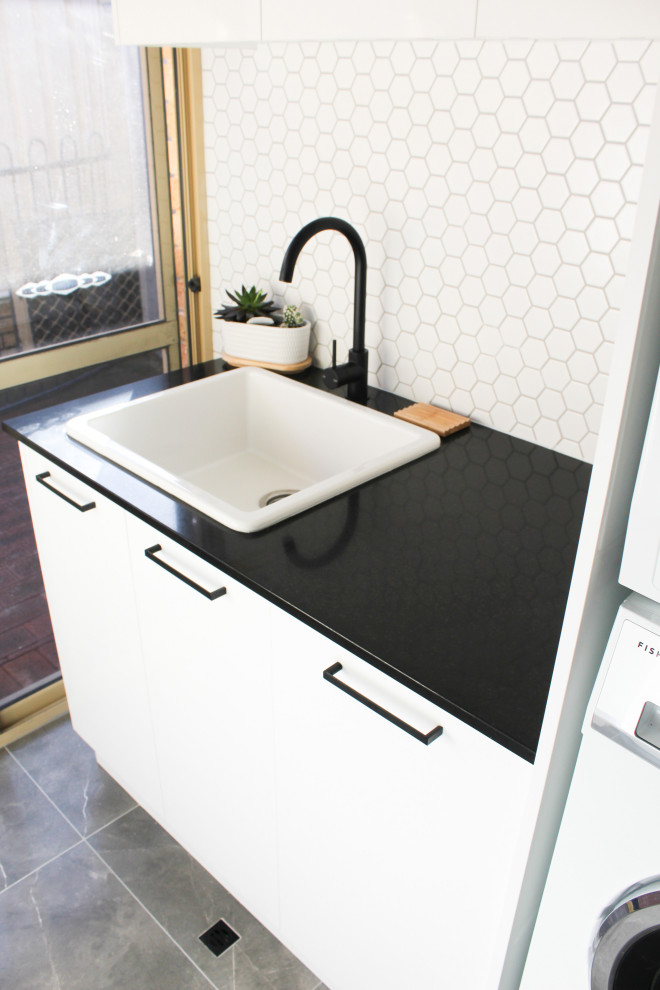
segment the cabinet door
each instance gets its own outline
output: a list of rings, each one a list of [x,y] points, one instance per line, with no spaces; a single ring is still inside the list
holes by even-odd
[[[263,41],[386,39],[463,38],[473,36],[476,0],[462,0],[461,4],[447,0],[411,0],[403,4],[394,0],[355,3],[350,0],[337,0],[332,4],[319,0],[262,0]]]
[[[20,448],[34,529],[60,663],[73,726],[83,739],[95,750],[99,762],[142,804],[157,817],[161,814],[161,799],[134,600],[130,580],[130,568],[123,510],[21,443]]]
[[[130,521],[131,554],[156,740],[162,779],[166,827],[208,870],[266,924],[273,924],[276,913],[271,679],[270,670],[270,607],[263,600],[204,560],[133,517]]]
[[[238,4],[220,3],[216,0],[189,0],[185,3],[170,2],[164,4],[155,0],[112,0],[115,41],[120,44],[160,46],[165,45],[181,46],[207,44],[221,44],[227,42],[255,42],[260,40],[260,25],[261,5],[260,0],[242,0]]]
[[[292,618],[280,613],[273,619],[281,929],[280,936],[333,990],[402,990],[405,986],[419,990],[487,990],[498,985],[490,957],[532,767]],[[323,671],[339,663],[336,679],[424,733],[441,723],[445,732],[427,746],[324,678]]]

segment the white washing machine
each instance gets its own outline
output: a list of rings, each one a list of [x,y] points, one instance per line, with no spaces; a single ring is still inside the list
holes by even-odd
[[[660,605],[633,593],[620,607],[586,715],[582,743],[520,990],[660,990]]]

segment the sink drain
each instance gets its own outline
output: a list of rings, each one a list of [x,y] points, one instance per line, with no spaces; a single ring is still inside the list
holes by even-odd
[[[259,507],[265,507],[275,503],[293,494],[297,493],[298,489],[287,489],[283,490],[274,490],[263,495],[259,500]]]

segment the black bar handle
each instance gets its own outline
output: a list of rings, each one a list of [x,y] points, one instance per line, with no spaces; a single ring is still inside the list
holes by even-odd
[[[424,744],[428,745],[443,734],[443,727],[439,725],[431,729],[428,733],[424,733],[402,720],[373,701],[338,679],[334,676],[343,669],[342,664],[338,662],[323,671],[323,677],[328,681],[370,709],[405,731]]]
[[[145,549],[145,556],[155,563],[210,600],[215,600],[227,593],[226,587],[222,587],[209,591],[155,555],[163,549],[159,543],[149,548]]]
[[[35,476],[37,482],[41,484],[50,491],[78,510],[82,512],[88,511],[96,507],[96,502],[92,501],[84,504],[79,503],[52,485],[45,480],[51,477],[50,471],[45,471]]]

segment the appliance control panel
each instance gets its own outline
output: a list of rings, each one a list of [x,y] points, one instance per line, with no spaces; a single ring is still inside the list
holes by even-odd
[[[597,730],[650,762],[660,766],[660,608],[641,602],[643,615],[635,607],[636,596],[632,596],[621,607],[612,631],[604,659],[602,676],[597,684],[591,725]]]

